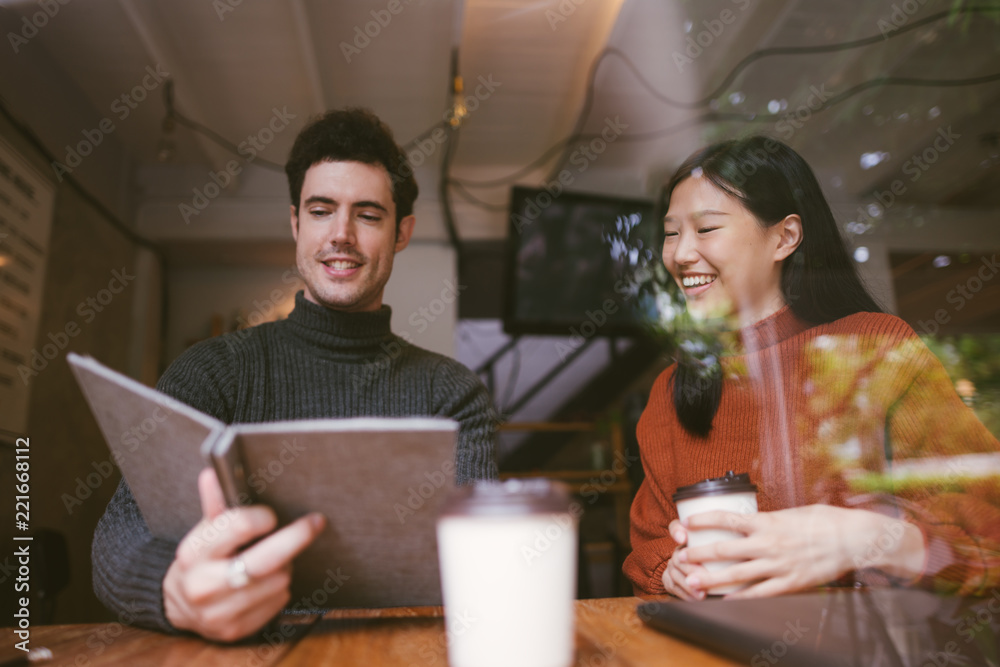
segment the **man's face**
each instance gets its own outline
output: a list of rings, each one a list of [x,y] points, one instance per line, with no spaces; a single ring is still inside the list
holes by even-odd
[[[397,234],[390,178],[384,167],[355,162],[324,162],[312,166],[306,173],[300,197],[298,214],[291,207],[291,225],[296,244],[297,267],[306,287],[305,296],[308,300],[331,309],[352,312],[377,310],[381,307],[384,288],[392,269],[394,254],[407,246],[416,220],[411,215],[401,220]]]

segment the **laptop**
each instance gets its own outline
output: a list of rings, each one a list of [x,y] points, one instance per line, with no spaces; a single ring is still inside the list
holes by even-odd
[[[644,602],[637,609],[639,617],[650,626],[754,667],[779,666],[828,667],[889,667],[1000,666],[1000,589],[980,598],[948,597],[917,589],[835,589],[763,599],[741,600],[710,599],[693,603],[670,599]]]

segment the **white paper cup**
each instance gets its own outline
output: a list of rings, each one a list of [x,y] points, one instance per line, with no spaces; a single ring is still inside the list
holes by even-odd
[[[756,487],[750,483],[748,474],[735,474],[730,470],[724,477],[707,479],[696,484],[678,488],[673,497],[679,517],[682,521],[687,518],[705,512],[719,510],[745,515],[755,514],[758,510]],[[687,530],[688,538],[687,547],[696,547],[743,537],[739,532],[719,529]],[[746,588],[749,584],[734,585],[713,587],[706,592],[710,595],[724,595]],[[701,564],[711,572],[719,571],[740,561],[707,561]]]
[[[461,489],[448,501],[438,521],[437,532],[449,662],[450,667],[485,667],[515,665],[526,667],[567,667],[573,663],[575,648],[574,617],[577,553],[577,518],[570,512],[568,491],[564,485],[542,480],[511,480],[502,484],[479,484]]]

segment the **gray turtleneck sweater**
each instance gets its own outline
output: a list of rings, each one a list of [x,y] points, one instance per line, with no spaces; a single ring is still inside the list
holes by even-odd
[[[455,419],[460,425],[456,459],[456,482],[460,484],[479,479],[495,479],[494,438],[497,419],[488,393],[475,374],[454,360],[409,344],[390,331],[390,309],[386,305],[376,312],[348,313],[333,311],[306,300],[299,291],[293,311],[287,319],[206,340],[190,348],[170,366],[156,388],[226,423],[250,423],[300,419],[375,416],[440,416]],[[101,601],[123,621],[163,631],[174,631],[163,614],[162,583],[178,544],[151,536],[129,489],[123,479],[97,527],[92,548],[94,590]]]

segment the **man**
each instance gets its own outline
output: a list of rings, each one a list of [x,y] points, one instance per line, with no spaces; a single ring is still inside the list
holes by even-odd
[[[329,112],[299,133],[286,166],[291,196],[290,216],[298,270],[305,284],[288,319],[201,342],[176,360],[157,383],[160,390],[229,424],[327,417],[430,415],[451,417],[460,423],[456,462],[456,482],[496,478],[493,445],[495,419],[489,396],[476,376],[455,361],[405,343],[389,330],[391,310],[381,302],[395,254],[407,246],[414,228],[413,204],[419,189],[388,127],[369,111],[352,109]],[[275,514],[263,505],[227,510],[215,474],[207,468],[198,480],[204,518],[178,545],[152,538],[123,480],[96,529],[93,551],[94,590],[108,608],[135,618],[138,624],[166,631],[190,630],[213,640],[231,641],[256,632],[288,603],[292,560],[326,527],[323,516],[311,513],[275,532]]]

